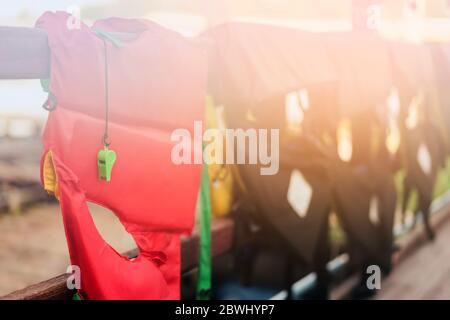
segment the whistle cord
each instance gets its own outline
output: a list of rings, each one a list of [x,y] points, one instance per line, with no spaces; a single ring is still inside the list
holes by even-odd
[[[104,78],[105,84],[105,126],[103,138],[103,142],[104,146],[108,147],[110,144],[108,132],[109,112],[109,95],[108,74],[108,60],[107,43],[105,38],[103,38],[104,50],[104,70],[105,80]]]

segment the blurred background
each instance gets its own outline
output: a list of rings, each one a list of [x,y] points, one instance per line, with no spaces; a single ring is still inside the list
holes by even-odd
[[[69,263],[69,259],[58,204],[43,191],[39,181],[40,134],[48,112],[41,107],[46,97],[38,80],[1,80],[0,85],[0,296],[65,272]],[[3,4],[0,13],[0,26],[19,26],[32,27],[37,18],[47,10],[64,10],[80,17],[83,22],[90,24],[97,19],[114,16],[151,19],[188,37],[196,36],[211,27],[226,21],[241,21],[260,22],[319,32],[352,30],[352,11],[355,1],[347,0],[191,0],[132,0],[50,0],[42,1],[16,0]],[[386,38],[407,40],[418,43],[425,41],[450,41],[450,0],[380,0],[371,9],[377,28]],[[104,238],[120,252],[134,248],[135,244],[114,216],[102,208],[91,206],[95,222]],[[344,160],[351,152],[345,127],[338,137],[342,140],[340,154]],[[439,179],[436,194],[442,194],[449,186],[448,177],[444,174]],[[344,236],[337,226],[333,232],[337,252]],[[290,116],[293,122],[297,121],[299,116],[294,111]],[[391,139],[392,149],[397,142],[395,134]]]

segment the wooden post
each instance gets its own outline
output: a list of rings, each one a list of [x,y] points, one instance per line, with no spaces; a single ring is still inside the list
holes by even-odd
[[[47,34],[45,30],[34,28],[12,27],[0,27],[0,79],[43,79],[49,77],[50,59],[50,50],[48,46]]]

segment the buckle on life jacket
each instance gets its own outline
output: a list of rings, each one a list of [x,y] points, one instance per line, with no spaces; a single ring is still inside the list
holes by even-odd
[[[49,92],[48,93],[48,97],[47,99],[42,106],[45,110],[50,111],[50,112],[55,110],[58,104],[57,98],[56,97],[53,93]]]
[[[45,110],[50,111],[50,112],[56,109],[58,102],[56,97],[50,90],[50,79],[41,79],[40,81],[43,91],[48,93],[48,96],[46,100],[42,106]]]

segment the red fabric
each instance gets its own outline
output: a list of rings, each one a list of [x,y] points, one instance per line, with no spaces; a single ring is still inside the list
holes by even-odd
[[[84,23],[79,30],[70,30],[67,26],[68,14],[61,12],[53,13],[47,12],[38,21],[36,26],[47,29],[51,51],[51,79],[50,90],[58,99],[58,108],[50,113],[43,137],[44,153],[51,150],[60,188],[59,195],[71,261],[81,268],[82,285],[81,294],[88,299],[178,299],[180,270],[180,234],[190,232],[193,225],[196,202],[202,165],[174,165],[171,160],[171,150],[176,143],[169,138],[175,128],[187,128],[192,134],[194,120],[202,120],[203,115],[206,75],[205,57],[202,50],[177,34],[147,21],[112,18],[96,22],[93,26],[123,36],[124,47],[117,47],[107,39],[109,84],[109,126],[110,148],[117,153],[117,159],[112,171],[112,180],[108,183],[97,178],[97,152],[103,147],[102,140],[105,123],[104,42]],[[117,253],[99,235],[85,202],[89,200],[112,210],[135,240],[140,250],[139,257],[131,261]]]

